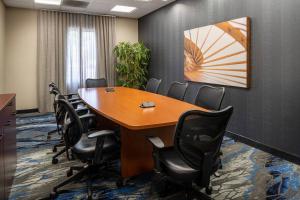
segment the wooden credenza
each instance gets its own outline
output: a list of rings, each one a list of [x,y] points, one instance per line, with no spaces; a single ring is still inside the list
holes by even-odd
[[[13,184],[13,180],[16,168],[16,157],[17,159],[16,152],[16,109],[15,94],[0,94],[0,199],[6,200],[9,196],[11,185]]]

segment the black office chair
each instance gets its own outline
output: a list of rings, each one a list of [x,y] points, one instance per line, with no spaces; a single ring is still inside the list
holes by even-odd
[[[56,121],[57,125],[57,129],[59,130],[59,134],[62,136],[58,144],[54,145],[53,149],[53,153],[54,152],[57,152],[53,157],[52,158],[52,164],[56,164],[58,163],[58,159],[57,158],[61,155],[66,152],[67,157],[68,161],[72,159],[69,154],[69,149],[66,145],[63,136],[63,132],[61,128],[64,122],[65,115],[66,111],[65,110],[61,105],[57,103],[59,99],[60,100],[66,100],[65,96],[59,94],[55,96],[54,102],[53,104]],[[86,107],[83,107],[75,109],[76,113],[81,117],[85,117],[87,115],[91,115],[88,108]],[[95,121],[91,120],[90,120],[88,125],[87,126],[91,128],[95,128]],[[79,104],[82,103],[77,101],[75,102],[68,102],[73,106],[71,107],[76,108],[78,103]],[[63,147],[58,153],[57,150],[57,149],[59,147]]]
[[[192,186],[193,181],[201,188],[205,188],[207,194],[211,194],[212,188],[210,185],[210,176],[216,172],[219,168],[220,160],[219,153],[226,127],[233,111],[233,107],[229,106],[222,111],[206,112],[195,110],[185,112],[180,118],[175,130],[174,145],[173,147],[165,147],[161,139],[157,137],[149,137],[148,139],[153,146],[153,155],[155,163],[155,170],[165,176],[170,181],[182,187],[188,200],[191,198]],[[199,194],[202,198],[204,194]]]
[[[155,93],[157,94],[161,83],[161,79],[160,79],[153,78],[149,79],[146,86],[145,91]]]
[[[84,125],[94,116],[89,115],[80,118],[73,107],[68,101],[61,99],[60,98],[57,102],[60,107],[65,111],[64,128],[63,135],[65,143],[71,150],[74,156],[84,163],[88,163],[84,166],[72,166],[68,172],[67,171],[67,176],[72,176],[66,180],[58,185],[54,187],[50,195],[50,198],[53,199],[57,196],[58,189],[70,183],[81,179],[84,175],[88,175],[88,198],[91,199],[92,193],[92,187],[91,182],[98,170],[103,170],[107,168],[111,162],[117,160],[120,155],[120,146],[114,132],[110,130],[94,131],[90,132]],[[79,171],[79,172],[73,175],[73,171]]]
[[[62,95],[59,89],[55,83],[52,81],[49,85],[49,93],[54,96],[53,107],[54,112],[56,121],[57,129],[52,131],[48,132],[48,137],[46,138],[50,139],[51,135],[55,133],[57,133],[62,136],[62,132],[61,129],[63,117],[59,108],[56,102],[59,99],[64,99],[70,101],[70,102],[75,109],[76,107],[76,112],[80,115],[88,114],[89,113],[89,109],[85,106],[83,101],[75,94]],[[58,143],[54,145],[52,150],[54,153],[57,152],[52,158],[52,164],[56,164],[58,163],[58,159],[57,158],[61,155],[66,152],[68,160],[72,159],[71,158],[65,145],[63,138],[62,137]],[[58,151],[58,147],[64,147],[58,152],[56,151]],[[78,108],[80,104],[81,106],[82,107]]]
[[[180,100],[183,100],[184,96],[185,96],[186,90],[188,86],[188,83],[184,83],[176,82],[176,81],[172,83],[168,91],[167,96],[170,97]]]
[[[98,79],[86,79],[86,88],[92,88],[103,87],[107,87],[107,80],[105,78],[102,78]]]
[[[198,94],[198,92],[201,86],[200,84],[193,83],[189,83],[188,87],[187,87],[185,95],[183,101],[184,101],[191,104],[195,104],[195,101]]]
[[[81,101],[82,103],[82,101],[79,97],[77,93],[62,94],[62,93],[58,87],[58,86],[51,84],[51,87],[49,83],[49,93],[53,95],[54,95],[54,97],[59,94],[64,96],[69,102]]]
[[[220,110],[221,106],[225,93],[225,88],[223,87],[215,87],[207,85],[203,85],[205,86],[200,87],[195,101],[195,105],[211,110]]]

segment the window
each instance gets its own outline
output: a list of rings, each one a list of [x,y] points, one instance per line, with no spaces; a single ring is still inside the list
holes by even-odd
[[[66,61],[66,65],[67,87],[68,91],[72,92],[76,92],[79,87],[83,87],[87,78],[97,78],[97,59],[96,34],[94,29],[90,29],[77,27],[69,27],[67,34],[67,40]]]

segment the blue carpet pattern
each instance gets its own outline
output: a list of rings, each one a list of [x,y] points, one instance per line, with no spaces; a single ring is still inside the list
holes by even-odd
[[[225,137],[222,148],[223,154],[222,158],[223,164],[223,169],[219,171],[220,177],[212,177],[212,185],[214,190],[212,196],[213,199],[220,200],[228,199],[233,200],[241,199],[250,200],[254,199],[281,200],[300,200],[300,166],[294,164],[259,150]],[[47,199],[52,187],[66,178],[66,171],[70,165],[81,164],[76,161],[69,161],[61,155],[59,164],[53,165],[51,161],[53,155],[52,150],[52,146],[59,141],[59,137],[54,135],[51,139],[47,140],[47,132],[56,129],[53,114],[25,114],[17,116],[17,151],[18,155],[16,175],[13,186],[11,190],[10,200]],[[136,178],[130,181],[128,185],[122,188],[117,188],[115,185],[116,177],[100,178],[95,181],[93,199],[125,199],[130,200],[159,199],[155,196],[151,196],[149,192],[153,175],[149,173]],[[82,200],[86,199],[86,188],[85,184],[80,182],[71,184],[65,187],[57,199],[60,200],[70,200],[68,199]]]

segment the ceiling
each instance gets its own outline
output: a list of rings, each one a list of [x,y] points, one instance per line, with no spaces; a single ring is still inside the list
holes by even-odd
[[[88,6],[85,8],[81,8],[61,5],[61,6],[50,5],[36,4],[35,5],[34,0],[3,0],[6,6],[13,7],[33,9],[42,9],[57,10],[73,12],[77,12],[94,14],[105,15],[111,15],[123,17],[134,18],[139,18],[160,8],[170,3],[176,1],[174,0],[117,0],[71,0],[76,1],[87,2]],[[137,9],[130,13],[123,13],[113,12],[109,11],[116,5],[130,6],[137,7]],[[68,0],[61,0],[66,1]]]

